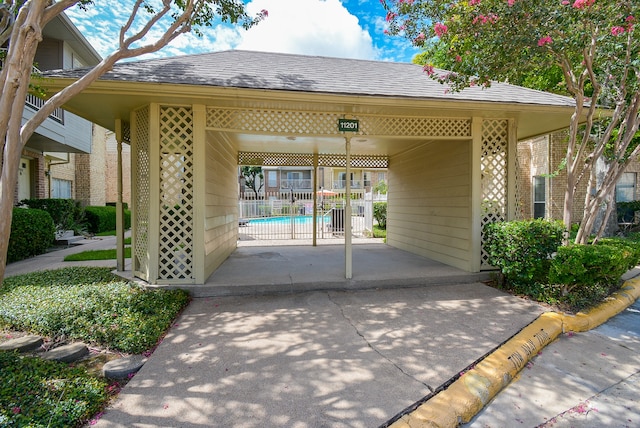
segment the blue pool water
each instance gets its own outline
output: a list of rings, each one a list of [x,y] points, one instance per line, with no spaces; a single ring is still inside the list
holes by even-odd
[[[249,224],[260,224],[287,225],[291,224],[292,218],[289,216],[276,216],[278,217],[254,218],[249,218]],[[303,225],[306,224],[312,224],[313,220],[313,217],[309,215],[303,216],[294,216],[293,221],[297,224]],[[318,216],[317,220],[318,224],[322,222],[322,218]]]

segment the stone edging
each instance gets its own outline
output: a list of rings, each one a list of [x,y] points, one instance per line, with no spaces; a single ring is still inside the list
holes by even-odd
[[[471,420],[500,390],[507,386],[529,361],[561,334],[567,332],[583,332],[595,328],[633,304],[640,296],[640,279],[632,279],[624,283],[621,289],[612,294],[605,302],[585,313],[581,312],[575,315],[551,312],[544,313],[502,345],[463,374],[446,389],[433,396],[414,410],[402,416],[389,426],[390,428],[447,427],[456,427]]]

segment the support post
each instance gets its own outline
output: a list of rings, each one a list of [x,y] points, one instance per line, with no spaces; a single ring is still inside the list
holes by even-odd
[[[316,192],[318,188],[317,181],[318,157],[318,153],[315,153],[313,159],[313,187],[312,185],[313,191],[313,212],[312,216],[313,228],[312,244],[314,247],[317,246],[317,213],[318,209],[317,202],[318,196]]]
[[[121,119],[116,119],[115,124],[115,134],[117,146],[117,191],[116,214],[116,267],[117,271],[121,272],[125,270],[124,243],[124,222],[123,199],[123,177],[122,154],[122,142],[123,138],[122,131],[122,123]]]
[[[345,137],[346,163],[346,169],[345,204],[343,224],[344,228],[345,244],[345,275],[346,279],[352,279],[352,251],[351,228],[351,176],[350,153],[351,149],[350,144],[351,137]]]

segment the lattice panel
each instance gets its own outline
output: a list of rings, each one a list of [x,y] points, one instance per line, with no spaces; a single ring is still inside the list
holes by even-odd
[[[142,279],[148,280],[149,255],[149,230],[150,196],[150,168],[149,145],[150,138],[149,133],[149,108],[145,107],[135,112],[136,127],[135,128],[135,149],[132,153],[134,157],[133,162],[135,166],[136,199],[133,202],[135,213],[135,248],[133,256],[135,259],[133,264],[134,268],[143,277]]]
[[[418,136],[441,137],[471,137],[471,120],[467,119],[432,118],[420,117],[365,117],[361,118],[360,125],[364,135],[396,136]]]
[[[481,225],[483,229],[486,224],[506,220],[508,196],[507,189],[508,139],[508,121],[504,120],[483,120],[482,143],[481,170],[482,214]],[[489,267],[488,255],[484,248],[484,236],[483,234],[481,261],[483,267]]]
[[[239,165],[281,166],[313,166],[313,154],[307,154],[266,153],[259,152],[239,152],[238,157]],[[351,155],[351,167],[358,168],[388,168],[388,157],[384,156],[368,155]],[[346,167],[346,154],[322,154],[318,156],[318,166],[327,167]]]
[[[131,130],[130,123],[125,121],[122,121],[122,131],[121,129],[122,134],[122,138],[123,142],[130,144],[131,142]]]
[[[236,132],[248,132],[290,135],[326,135],[333,136],[344,135],[338,131],[337,122],[342,115],[327,113],[269,110],[244,110],[208,108],[206,126],[212,129]],[[360,135],[400,136],[457,137],[471,137],[471,120],[465,119],[414,117],[386,117],[362,115],[357,115],[360,122]]]
[[[302,112],[298,111],[256,110],[225,110],[209,108],[207,112],[207,127],[222,130],[230,130],[252,132],[260,132],[273,134],[320,135],[338,135],[337,123],[340,116],[336,114]]]
[[[298,154],[276,153],[250,152],[238,152],[238,161],[239,165],[279,166],[313,166],[313,155],[309,154]]]
[[[194,231],[194,206],[193,199],[194,195],[193,146],[193,120],[191,110],[187,108],[173,107],[161,107],[160,114],[160,209],[158,276],[158,280],[176,280],[193,279],[194,275],[193,263]]]

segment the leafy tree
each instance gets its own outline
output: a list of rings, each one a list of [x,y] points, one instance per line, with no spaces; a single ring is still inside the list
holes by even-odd
[[[0,140],[2,144],[0,166],[0,282],[4,275],[11,222],[11,215],[21,153],[26,143],[39,125],[57,108],[63,105],[111,68],[117,61],[158,51],[180,35],[192,31],[198,35],[204,27],[213,25],[215,19],[249,28],[267,15],[265,10],[256,17],[249,17],[242,0],[136,0],[129,16],[117,35],[103,35],[118,40],[118,48],[77,81],[48,99],[41,109],[23,124],[22,114],[27,93],[34,88],[31,83],[32,66],[37,47],[42,38],[42,29],[55,17],[71,7],[77,6],[85,10],[91,6],[92,0],[3,0],[0,4],[0,46],[7,46],[6,55],[1,59],[0,84]]]
[[[577,243],[587,243],[601,207],[606,207],[604,225],[614,208],[615,185],[629,163],[640,155],[640,146],[633,143],[640,121],[640,36],[635,23],[640,17],[640,3],[636,0],[476,0],[381,0],[387,11],[388,33],[403,36],[426,49],[424,70],[433,79],[447,85],[451,91],[459,91],[472,85],[490,86],[492,80],[506,81],[568,94],[575,100],[575,110],[570,121],[566,157],[567,186],[565,190],[563,222],[568,229],[572,222],[572,210],[577,187],[581,180],[588,180],[584,214],[576,238]],[[597,181],[593,169],[600,161],[607,165]],[[604,231],[601,226],[596,232],[596,241]],[[450,71],[434,68],[436,64]]]
[[[241,173],[244,178],[245,176],[245,185],[253,190],[256,199],[258,199],[258,195],[260,191],[264,185],[264,175],[261,166],[241,166]]]

